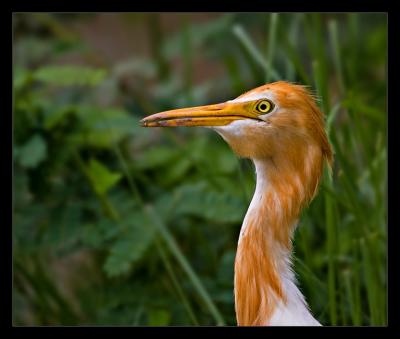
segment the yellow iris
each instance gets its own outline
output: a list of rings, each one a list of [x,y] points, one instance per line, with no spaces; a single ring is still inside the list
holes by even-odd
[[[273,108],[273,104],[268,100],[263,100],[259,102],[256,107],[257,111],[261,112],[262,113],[266,113],[270,112]]]

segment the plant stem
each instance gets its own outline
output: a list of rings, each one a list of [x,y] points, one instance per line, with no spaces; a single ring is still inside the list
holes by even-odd
[[[156,239],[156,243],[161,259],[162,259],[165,266],[173,284],[187,311],[194,325],[198,326],[200,324],[199,323],[185,294],[180,286],[172,265],[171,265],[167,255],[164,250],[160,242]]]

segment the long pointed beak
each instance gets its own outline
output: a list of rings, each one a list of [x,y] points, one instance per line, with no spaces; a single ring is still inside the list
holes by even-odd
[[[249,119],[254,119],[259,120],[257,115],[251,108],[250,103],[240,102],[236,103],[232,102],[227,102],[218,104],[185,108],[166,111],[154,114],[144,118],[140,121],[142,126],[147,127],[165,127],[188,126],[202,126],[206,127],[213,126],[222,126],[227,125],[236,120]]]

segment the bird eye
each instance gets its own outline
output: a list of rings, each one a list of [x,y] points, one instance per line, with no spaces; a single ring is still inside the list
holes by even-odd
[[[261,112],[262,113],[267,113],[271,111],[272,111],[273,107],[273,103],[268,100],[263,100],[259,102],[256,107],[257,111]]]

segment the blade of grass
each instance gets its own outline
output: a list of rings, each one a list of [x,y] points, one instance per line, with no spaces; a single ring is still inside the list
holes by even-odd
[[[347,175],[340,175],[340,183],[344,185],[344,194],[348,196],[347,201],[351,204],[353,213],[354,213],[359,221],[360,219],[359,226],[358,230],[359,232],[359,236],[365,235],[365,225],[369,223],[368,219],[365,214],[363,208],[360,203],[355,190],[354,185],[349,178],[359,176],[352,168],[342,150],[342,148],[339,144],[337,139],[335,130],[331,130],[331,139],[334,145],[335,153],[335,157],[338,163],[342,170]]]
[[[340,324],[344,326],[347,322],[347,310],[348,300],[346,299],[346,295],[345,288],[343,280],[344,278],[344,274],[343,270],[338,272],[338,278],[338,289],[337,293],[339,302],[338,303],[339,312],[338,316],[340,316]]]
[[[250,38],[242,26],[237,24],[233,28],[233,33],[247,51],[251,55],[254,60],[265,72],[270,74],[272,80],[279,80],[282,78],[275,69],[270,65],[266,62],[262,54]]]
[[[347,59],[346,57],[347,65],[346,71],[348,75],[348,81],[350,86],[360,80],[358,78],[359,70],[358,61],[360,57],[360,40],[361,42],[360,35],[360,19],[358,13],[348,13],[348,17],[346,31],[350,32],[349,33],[349,41],[354,46],[350,50],[351,52]]]
[[[182,268],[186,273],[207,307],[215,319],[218,326],[224,325],[224,321],[221,314],[215,305],[207,291],[204,287],[201,281],[179,248],[179,247],[167,228],[158,216],[154,211],[152,206],[148,205],[144,207],[153,225],[155,225]]]
[[[280,40],[287,40],[287,42],[290,46],[289,48],[296,43],[299,29],[300,19],[299,13],[296,13],[295,17],[290,22],[289,34],[286,34],[286,32],[283,32],[280,36]],[[286,78],[290,81],[295,81],[295,68],[293,60],[290,59],[286,52],[285,56],[286,72]],[[283,42],[283,46],[281,47],[285,47],[285,42]],[[309,84],[306,80],[305,84],[309,85]],[[300,62],[300,66],[302,67],[302,65]]]
[[[31,303],[35,306],[36,310],[34,315],[35,321],[39,324],[46,324],[48,317],[47,313],[50,309],[54,313],[53,306],[49,299],[49,295],[43,290],[43,286],[40,280],[35,277],[31,270],[27,270],[27,264],[28,260],[24,260],[24,262],[14,257],[13,266],[14,270],[14,274],[18,275],[18,279],[21,279],[28,282],[30,290],[29,299]]]
[[[385,322],[384,308],[383,301],[385,293],[380,292],[383,290],[378,286],[385,286],[384,280],[385,278],[384,269],[381,264],[382,260],[380,260],[379,246],[378,239],[379,234],[379,230],[369,234],[369,236],[365,240],[369,251],[370,263],[373,266],[371,267],[374,289],[375,294],[374,301],[374,307],[376,311],[377,321],[377,325],[383,325]]]
[[[321,23],[321,13],[310,13],[311,21],[306,26],[307,37],[309,38],[312,56],[312,58],[318,62],[317,72],[316,75],[318,79],[319,85],[319,93],[323,99],[322,106],[325,113],[329,112],[330,108],[330,104],[328,86],[328,68],[327,59],[324,47],[325,46],[325,42],[322,35],[324,30]]]
[[[322,70],[321,69],[320,62],[316,60],[313,60],[312,65],[316,90],[318,94],[318,98],[320,99],[321,103],[322,109],[325,114],[330,111],[329,104],[328,100],[327,99],[325,95],[324,97],[324,92],[326,92],[326,86]]]
[[[227,53],[224,57],[223,60],[228,72],[227,72],[230,78],[233,92],[239,94],[245,92],[245,86],[240,73],[240,68],[238,63],[236,59],[232,55]]]
[[[267,83],[271,81],[271,72],[267,70],[268,70],[272,69],[273,61],[275,53],[276,47],[276,41],[278,21],[278,13],[272,13],[270,16],[270,20],[268,36],[268,41],[266,59],[266,72],[265,78]]]
[[[133,326],[139,326],[140,319],[143,314],[144,314],[144,310],[143,305],[140,305],[136,311],[135,314],[133,322]]]
[[[193,50],[191,38],[191,28],[189,24],[185,21],[181,37],[181,51],[183,58],[183,68],[184,90],[188,104],[188,105],[192,105],[193,103],[192,88],[193,90],[192,67],[192,50]]]
[[[352,282],[352,276],[351,272],[348,270],[344,272],[343,273],[343,277],[346,294],[347,298],[350,308],[350,312],[352,320],[353,325],[359,325],[357,317],[357,313],[355,309],[356,308],[355,303],[355,299],[353,287]]]
[[[336,230],[334,216],[334,201],[330,194],[324,193],[325,207],[325,212],[327,236],[328,273],[328,288],[329,312],[331,324],[336,326],[337,322],[337,315],[336,286],[336,257],[337,253],[336,238]],[[326,86],[319,61],[313,60],[312,65],[317,92],[321,96],[323,109],[325,112],[329,112],[329,104],[323,94],[326,90]],[[332,188],[332,178],[328,174],[326,184],[328,188]]]
[[[374,281],[373,263],[371,261],[370,254],[366,242],[364,238],[360,239],[360,244],[363,266],[364,276],[366,284],[368,305],[369,307],[370,321],[372,325],[379,325],[379,315],[376,313],[380,310],[376,306],[376,292],[377,294],[376,287]]]
[[[315,283],[315,287],[321,290],[322,291],[326,291],[326,283],[325,283],[319,279],[311,269],[306,265],[305,261],[304,261],[296,256],[294,256],[294,260],[297,266],[298,264],[301,266],[298,266],[300,269],[306,273],[308,278],[309,278]]]
[[[340,94],[343,98],[346,92],[345,86],[343,69],[342,64],[340,52],[340,48],[338,34],[337,21],[335,20],[331,20],[328,24],[329,31],[332,48],[333,59],[335,68],[335,72],[337,75]]]
[[[157,66],[157,70],[158,78],[161,81],[167,80],[170,74],[170,70],[168,62],[163,52],[164,34],[161,28],[160,17],[160,13],[147,13],[148,19],[147,24],[150,37],[150,45],[152,54],[154,59]]]
[[[305,262],[310,263],[312,262],[311,258],[310,247],[311,249],[310,242],[310,230],[303,217],[303,223],[302,221],[303,226],[297,230],[299,238],[299,241],[297,242],[301,247],[303,251],[304,255],[303,257]]]
[[[354,259],[355,258],[353,266],[354,276],[353,274],[354,280],[353,284],[354,288],[354,308],[353,321],[354,325],[362,325],[362,313],[361,292],[360,269],[360,264],[361,258],[357,239],[353,239],[353,249],[352,251]]]
[[[336,242],[336,232],[334,216],[333,211],[334,205],[333,207],[334,202],[329,194],[324,194],[325,202],[326,223],[327,235],[327,244],[328,266],[328,299],[330,307],[330,320],[332,325],[337,325],[337,314],[336,291],[336,253],[337,249]]]
[[[168,257],[163,248],[162,244],[156,239],[157,244],[157,248],[161,258],[163,261],[172,282],[177,292],[180,299],[181,299],[184,306],[185,307],[188,314],[194,325],[198,326],[200,324],[199,323],[193,311],[189,301],[182,289],[179,283],[176,275]]]
[[[339,112],[341,107],[341,103],[339,102],[335,104],[327,115],[326,122],[326,131],[329,138],[330,136],[330,132],[331,130],[336,117],[337,117],[338,112]]]
[[[290,42],[287,34],[282,34],[281,36],[284,49],[287,56],[291,62],[300,77],[302,81],[305,85],[309,85],[312,83],[311,82],[304,67],[304,63],[302,61],[300,57],[300,53],[297,52],[294,46],[294,43]],[[297,31],[295,34],[298,35]]]

